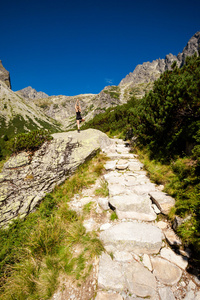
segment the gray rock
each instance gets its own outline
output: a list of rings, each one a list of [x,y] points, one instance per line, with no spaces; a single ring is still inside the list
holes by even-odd
[[[194,300],[195,299],[195,295],[194,291],[190,290],[192,291],[187,292],[186,297],[185,295],[184,300]]]
[[[4,82],[9,88],[11,88],[10,77],[10,75],[8,71],[3,67],[2,62],[0,59],[0,81]]]
[[[128,168],[129,164],[127,160],[124,160],[122,159],[118,161],[116,165],[116,169],[120,170],[124,170]]]
[[[168,225],[169,224],[163,221],[160,221],[155,224],[158,228],[163,229],[161,230],[167,229]]]
[[[165,287],[163,288],[159,288],[159,293],[161,300],[175,300],[175,298],[172,291],[169,287]]]
[[[155,204],[152,204],[152,207],[154,211],[156,214],[160,214],[161,212]]]
[[[98,203],[103,210],[108,210],[109,208],[108,202],[108,198],[98,198],[97,202],[98,200]]]
[[[134,261],[127,263],[122,263],[112,260],[110,256],[106,254],[103,254],[100,259],[99,267],[98,282],[98,286],[103,289],[109,290],[114,288],[116,291],[120,291],[127,290],[131,293],[135,294],[136,296],[143,297],[153,297],[156,293],[156,281],[154,275],[145,268],[138,262]]]
[[[189,292],[191,290],[195,290],[196,286],[194,282],[191,280],[190,279],[188,286],[187,287]]]
[[[150,192],[149,194],[152,201],[152,202],[156,204],[163,214],[167,214],[169,213],[171,208],[175,205],[175,199],[160,191],[152,191],[154,192]]]
[[[113,289],[113,288],[117,291],[122,291],[125,287],[125,278],[123,272],[122,266],[120,263],[113,260],[111,258],[109,255],[103,253],[101,257],[100,258],[99,267],[98,280],[98,284],[99,288],[106,289],[106,290]]]
[[[114,171],[116,166],[116,162],[118,161],[108,161],[107,163],[106,161],[105,167],[106,171]]]
[[[149,269],[151,272],[153,270],[152,267],[151,261],[149,255],[145,254],[143,256],[143,260],[142,261],[143,265]]]
[[[38,99],[50,97],[45,93],[43,92],[38,92],[30,86],[28,87],[27,87],[23,89],[16,92],[16,93],[25,98],[29,100],[30,99]]]
[[[123,300],[122,296],[119,294],[111,292],[107,292],[99,291],[97,294],[96,298],[94,299],[97,300]]]
[[[1,174],[0,193],[1,209],[0,225],[6,225],[10,221],[18,216],[23,217],[30,213],[38,203],[44,198],[45,194],[51,192],[55,186],[60,184],[74,172],[74,170],[88,158],[95,154],[100,148],[105,148],[114,142],[104,134],[97,130],[89,129],[80,133],[74,132],[68,132],[58,133],[53,135],[54,138],[51,142],[43,144],[41,148],[36,151],[30,159],[28,154],[24,152],[20,153],[14,157],[11,157],[6,163]]]
[[[137,160],[130,162],[128,168],[129,166],[129,170],[132,171],[132,172],[141,170],[143,168],[143,164]]]
[[[163,248],[160,253],[161,257],[162,257],[175,264],[179,267],[184,270],[187,268],[188,264],[188,258],[186,257],[181,256],[183,255],[177,255],[174,251],[169,248]]]
[[[146,183],[144,184],[136,185],[131,188],[131,190],[135,193],[140,195],[145,194],[147,194],[151,192],[151,191],[155,191],[155,189],[156,189],[154,184],[152,183]]]
[[[112,184],[108,183],[108,188],[110,197],[112,197],[118,195],[122,195],[127,193],[127,189],[123,183],[119,185],[120,184]]]
[[[195,296],[194,300],[200,300],[200,291],[198,291]]]
[[[167,228],[169,229],[164,230],[164,234],[167,241],[171,246],[179,246],[183,243],[182,242],[180,239],[171,228]]]
[[[123,262],[129,262],[133,260],[133,256],[128,252],[124,251],[118,251],[114,252],[114,258],[116,261]]]
[[[168,285],[175,285],[180,279],[182,275],[182,272],[180,268],[166,260],[163,259],[159,257],[152,257],[151,260],[153,267],[153,273],[158,280],[162,283]]]
[[[135,194],[131,194],[125,195],[127,194],[123,195],[120,195],[114,196],[109,199],[109,202],[116,210],[117,215],[119,219],[127,219],[125,218],[131,219],[135,219],[139,220],[150,221],[155,220],[157,216],[153,210],[151,206],[151,202],[148,195],[139,196],[139,195]]]
[[[162,238],[163,236],[161,230],[154,226],[149,224],[130,222],[122,222],[122,223],[115,225],[104,231],[100,233],[100,238],[104,244],[107,251],[113,252],[117,250],[122,251],[134,252],[139,254],[141,253],[145,253],[149,254],[154,253],[158,253],[161,247],[162,243]]]
[[[150,297],[151,299],[155,299],[156,297],[156,280],[153,274],[148,270],[141,264],[138,262],[134,261],[126,265],[124,272],[126,280],[126,286],[129,291],[137,296],[142,297]]]

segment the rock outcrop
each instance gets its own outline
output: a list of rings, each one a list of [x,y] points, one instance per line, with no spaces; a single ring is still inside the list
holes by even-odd
[[[9,88],[11,88],[10,77],[10,75],[8,71],[3,67],[2,62],[0,59],[0,80],[4,82]]]
[[[45,93],[40,91],[41,92],[38,92],[30,86],[28,87],[27,87],[23,89],[16,92],[19,95],[28,100],[33,99],[38,99],[50,97]]]
[[[101,148],[105,148],[113,142],[103,133],[97,130],[89,129],[80,133],[74,132],[66,132],[53,134],[53,141],[44,143],[40,149],[33,154],[25,152],[22,152],[17,155],[12,156],[4,165],[2,173],[0,173],[0,207],[1,213],[0,222],[1,226],[5,225],[18,216],[24,217],[33,210],[38,203],[44,198],[45,194],[51,192],[55,186],[61,183],[74,172],[74,170],[88,158],[96,153]]]

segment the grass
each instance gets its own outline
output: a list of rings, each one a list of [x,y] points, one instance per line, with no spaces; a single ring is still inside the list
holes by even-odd
[[[104,197],[108,197],[109,193],[108,184],[107,182],[102,180],[100,184],[100,187],[95,190],[95,195],[97,196]]]
[[[115,211],[113,211],[110,216],[110,219],[113,221],[118,219],[118,217]]]
[[[156,160],[151,160],[147,151],[138,151],[140,161],[144,163],[144,167],[148,172],[150,179],[157,184],[161,184],[164,185],[164,191],[175,199],[175,207],[172,208],[168,216],[172,223],[176,215],[183,218],[187,220],[178,228],[177,232],[181,238],[185,246],[189,246],[193,251],[195,257],[197,257],[198,263],[200,266],[200,235],[199,231],[200,227],[200,183],[198,175],[195,170],[195,161],[188,157],[178,157],[174,160],[167,164],[162,163]]]
[[[94,257],[98,255],[103,251],[103,247],[95,232],[86,232],[83,222],[83,217],[76,214],[76,212],[69,209],[68,203],[75,194],[80,194],[82,189],[88,187],[95,182],[98,177],[103,171],[103,165],[105,157],[99,153],[92,161],[86,163],[79,168],[74,175],[67,180],[61,186],[56,187],[52,193],[47,195],[35,212],[28,215],[25,220],[16,220],[10,225],[8,229],[0,229],[0,241],[1,245],[0,252],[0,299],[5,300],[18,299],[16,300],[31,299],[48,299],[52,296],[59,284],[59,278],[65,276],[69,276],[80,285],[90,273]],[[85,213],[89,212],[92,205],[89,203],[85,208]]]

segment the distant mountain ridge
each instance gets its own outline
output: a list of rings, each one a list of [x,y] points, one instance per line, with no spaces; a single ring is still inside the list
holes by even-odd
[[[28,87],[27,87],[23,89],[16,92],[19,95],[27,99],[38,99],[50,97],[45,93],[40,91],[41,92],[37,92],[35,89],[30,86]]]
[[[184,64],[186,57],[198,53],[200,45],[200,30],[189,40],[183,51],[176,56],[172,54],[166,55],[165,59],[158,59],[151,62],[145,62],[141,65],[137,65],[134,71],[130,73],[122,80],[118,86],[107,86],[98,94],[84,94],[73,96],[48,96],[46,93],[38,92],[30,86],[16,92],[9,90],[10,86],[10,77],[9,73],[2,65],[0,60],[0,83],[4,89],[0,89],[0,126],[1,124],[0,137],[5,130],[10,131],[9,126],[16,133],[23,131],[28,131],[36,127],[52,128],[55,130],[69,130],[76,127],[76,122],[74,106],[77,99],[79,99],[81,104],[83,117],[88,121],[98,114],[105,111],[107,108],[116,106],[127,102],[133,96],[140,98],[152,89],[155,80],[157,80],[163,72],[170,69],[173,62],[176,61],[179,68]]]
[[[119,87],[123,88],[126,92],[127,95],[131,89],[134,89],[136,96],[140,98],[144,96],[145,92],[147,92],[153,87],[153,82],[159,78],[161,74],[167,70],[170,70],[173,62],[176,61],[179,68],[185,63],[186,56],[192,56],[196,51],[197,55],[199,50],[200,44],[200,30],[189,40],[183,51],[176,56],[170,53],[171,54],[166,55],[165,59],[157,59],[151,62],[145,62],[141,65],[137,65],[134,71],[128,74],[125,78],[120,81]]]

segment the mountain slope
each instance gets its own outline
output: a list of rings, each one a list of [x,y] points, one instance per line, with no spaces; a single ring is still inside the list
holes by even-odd
[[[33,99],[34,103],[42,109],[43,109],[44,113],[57,121],[62,124],[64,129],[66,130],[74,128],[76,126],[75,109],[75,105],[77,98],[81,102],[82,114],[87,121],[91,120],[95,115],[106,110],[106,108],[118,105],[123,103],[120,99],[120,88],[116,86],[107,86],[98,94],[83,94],[75,96],[62,96],[64,95],[56,96],[51,96],[46,98],[40,99]]]
[[[125,78],[120,81],[119,87],[123,89],[126,95],[130,95],[130,92],[134,93],[138,98],[142,98],[145,94],[147,92],[152,89],[154,81],[159,78],[162,73],[167,70],[170,70],[173,62],[176,61],[179,67],[183,66],[184,63],[187,56],[192,56],[195,52],[198,53],[200,45],[200,30],[189,40],[186,46],[181,53],[176,56],[172,54],[166,55],[165,59],[158,59],[151,62],[145,62],[141,65],[137,65],[134,71],[128,74]]]
[[[63,130],[68,130],[76,127],[75,111],[74,106],[77,99],[79,99],[82,107],[82,114],[87,122],[90,120],[96,115],[106,110],[106,108],[113,107],[127,102],[133,95],[137,98],[141,98],[154,87],[154,81],[158,79],[163,72],[170,69],[173,62],[176,61],[179,67],[183,65],[187,56],[191,56],[196,52],[198,53],[200,42],[200,30],[189,40],[182,53],[180,53],[176,56],[172,54],[166,55],[165,59],[158,59],[151,62],[145,62],[141,65],[138,65],[133,72],[128,74],[125,78],[121,80],[119,86],[107,86],[98,94],[83,94],[75,96],[66,96],[62,95],[58,96],[49,96],[42,92],[38,92],[34,89],[30,87],[21,90],[14,93],[10,90],[7,90],[6,103],[2,99],[2,95],[0,95],[2,111],[0,115],[1,123],[8,128],[10,125],[15,132],[43,126],[57,128],[55,124],[52,123],[52,118],[61,124]],[[9,72],[5,70],[0,61],[0,80],[4,80],[4,84],[8,84]],[[12,95],[11,99],[17,99],[9,103],[7,97],[10,92]],[[29,107],[32,106],[32,111],[30,114]],[[16,128],[21,125],[21,130]],[[15,127],[11,126],[14,121]],[[11,115],[10,120],[7,113]],[[5,107],[11,107],[7,110]],[[25,125],[26,121],[29,125]],[[42,125],[44,121],[46,124]]]
[[[187,56],[190,56],[197,52],[200,44],[200,32],[197,32],[188,42],[182,53],[179,53],[178,56],[171,54],[166,55],[165,59],[158,59],[151,62],[145,62],[141,65],[138,65],[133,72],[129,74],[120,82],[119,86],[106,86],[98,95],[92,94],[78,95],[73,97],[65,96],[53,96],[43,99],[32,100],[43,109],[46,114],[60,122],[64,127],[66,129],[73,129],[76,125],[74,106],[76,99],[80,100],[84,117],[88,121],[92,119],[97,114],[105,111],[106,108],[126,103],[133,95],[137,98],[141,98],[154,87],[154,81],[158,79],[163,72],[170,69],[173,62],[176,61],[179,67],[183,65]]]
[[[58,131],[60,127],[56,122],[49,117],[45,115],[43,111],[33,103],[29,103],[9,89],[7,85],[2,81],[0,81],[0,137],[5,135],[12,136],[18,133],[36,129],[40,128],[44,128],[55,131]]]

